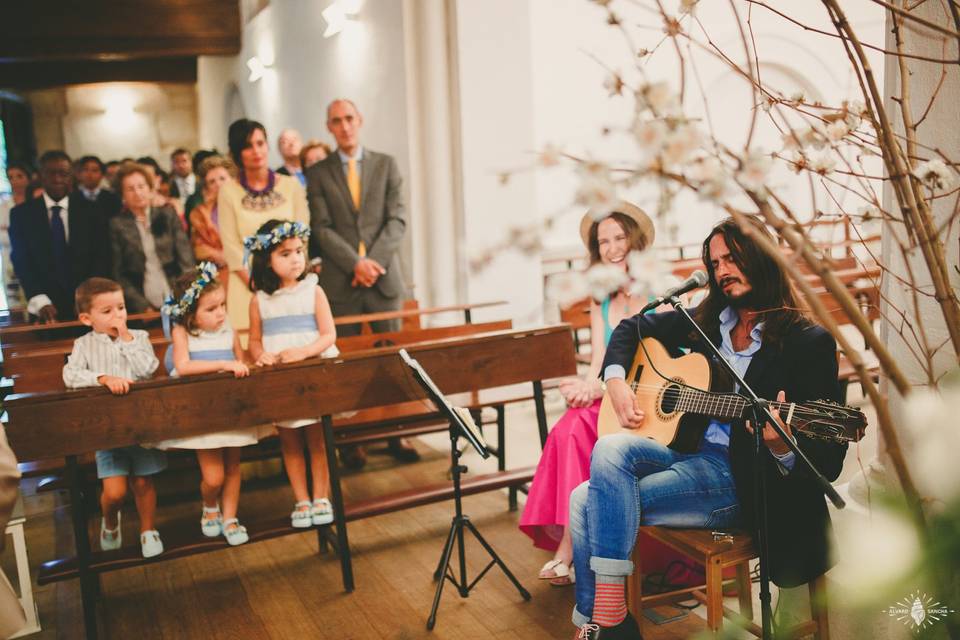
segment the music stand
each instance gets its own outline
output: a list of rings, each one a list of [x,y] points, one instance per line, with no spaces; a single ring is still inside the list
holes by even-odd
[[[461,473],[467,469],[458,462],[461,455],[458,445],[458,439],[463,436],[485,460],[490,454],[482,434],[466,410],[452,406],[420,364],[409,355],[405,349],[399,349],[399,355],[410,368],[415,378],[449,423],[449,434],[451,442],[451,472],[454,490],[455,513],[434,578],[438,582],[430,614],[426,626],[431,631],[435,625],[437,612],[444,585],[448,579],[457,589],[460,596],[465,599],[483,576],[496,564],[515,586],[524,600],[529,600],[531,596],[521,585],[492,547],[483,537],[462,510]],[[464,537],[464,529],[468,529],[492,558],[488,565],[469,583],[467,576]],[[457,544],[459,560],[459,579],[449,567],[455,540]]]

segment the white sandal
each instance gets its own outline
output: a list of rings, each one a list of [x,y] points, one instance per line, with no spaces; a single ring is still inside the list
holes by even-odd
[[[295,528],[308,528],[313,525],[312,518],[312,504],[308,501],[301,501],[296,503],[295,504],[295,508],[291,515],[291,525]]]
[[[541,569],[538,578],[544,580],[550,580],[569,577],[570,573],[570,568],[562,560],[556,559],[552,559],[546,563]],[[552,571],[552,576],[547,573]]]
[[[215,507],[202,506],[201,529],[204,536],[212,538],[217,537],[222,534],[222,514],[219,504]],[[216,518],[208,518],[206,514],[216,514]]]
[[[234,546],[240,545],[246,543],[249,539],[246,528],[239,524],[238,518],[231,518],[223,522],[223,534],[229,545]]]

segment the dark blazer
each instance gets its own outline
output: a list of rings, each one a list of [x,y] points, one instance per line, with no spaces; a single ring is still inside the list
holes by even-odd
[[[791,473],[784,475],[769,453],[762,453],[768,488],[769,560],[772,580],[780,587],[797,586],[825,573],[834,563],[829,554],[829,542],[832,536],[830,521],[824,496],[798,459]],[[837,373],[836,342],[820,325],[793,328],[779,347],[765,344],[755,353],[744,378],[760,397],[774,400],[779,390],[784,389],[788,402],[823,399],[839,401],[841,397]],[[615,329],[607,349],[603,369],[612,364],[622,364],[628,371],[641,336],[658,338],[668,349],[688,348],[704,354],[705,346],[690,336],[690,328],[683,316],[673,312],[627,318]],[[745,528],[755,531],[754,474],[757,462],[753,438],[746,430],[742,420],[731,424],[730,460]],[[841,472],[847,447],[810,438],[798,434],[798,445],[829,480],[835,480]],[[719,343],[719,335],[709,337]]]
[[[109,222],[113,262],[113,276],[123,287],[126,305],[131,314],[143,311],[151,305],[143,295],[143,289],[146,259],[136,221],[131,213],[126,211]],[[171,288],[177,277],[194,266],[195,262],[191,246],[175,211],[168,206],[150,208],[150,229],[153,236],[157,255]]]
[[[74,290],[79,283],[93,276],[109,277],[111,264],[106,223],[98,209],[79,193],[68,196],[68,247],[70,256],[71,276],[70,286],[65,288],[54,279],[52,266],[53,262],[51,231],[44,197],[35,198],[13,208],[10,214],[9,234],[11,243],[11,260],[27,300],[42,293],[48,296],[57,309],[59,319],[75,318]]]
[[[390,156],[364,148],[361,165],[361,196],[359,213],[353,204],[339,154],[335,152],[307,169],[306,175],[314,249],[323,260],[320,284],[331,301],[345,301],[355,291],[351,286],[354,266],[359,258],[357,251],[361,238],[367,250],[367,256],[375,260],[387,270],[377,281],[374,288],[387,298],[397,298],[405,292],[398,251],[406,228],[406,215],[402,192],[402,180],[395,160]]]
[[[96,200],[92,202],[107,222],[113,217],[121,212],[122,208],[122,204],[120,198],[114,193],[102,187],[97,195]],[[86,196],[78,189],[72,194],[78,198],[82,198],[86,199]]]

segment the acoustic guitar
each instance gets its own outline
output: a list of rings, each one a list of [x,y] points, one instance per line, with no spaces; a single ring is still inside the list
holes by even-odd
[[[599,437],[622,432],[653,439],[678,451],[692,452],[697,450],[704,431],[711,418],[726,421],[749,417],[750,401],[740,394],[720,391],[725,372],[700,353],[691,353],[673,359],[659,340],[645,337],[641,342],[626,380],[635,393],[645,417],[640,429],[622,428],[607,393],[603,397],[599,415],[598,432]],[[768,401],[770,409],[779,409],[781,418],[797,433],[839,443],[861,440],[865,432],[866,419],[861,410],[826,400],[818,400],[799,403]]]

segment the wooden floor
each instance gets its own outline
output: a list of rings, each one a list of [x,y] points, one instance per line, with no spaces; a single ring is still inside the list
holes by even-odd
[[[533,577],[548,555],[533,548],[516,526],[520,513],[507,511],[506,493],[497,492],[465,499],[465,511],[534,597],[526,603],[497,569],[491,569],[466,600],[446,585],[435,631],[424,629],[435,587],[432,577],[451,520],[452,501],[353,523],[349,527],[357,590],[349,595],[342,591],[338,559],[331,554],[319,555],[316,536],[313,532],[103,575],[101,608],[102,638],[168,639],[327,638],[438,638],[571,638],[575,633],[570,621],[573,588],[554,588]],[[68,513],[59,494],[31,494],[26,489],[27,540],[34,577],[38,563],[69,551],[72,545]],[[345,487],[346,495],[355,499],[414,484],[442,481],[449,461],[442,453],[424,448],[424,462],[398,466],[377,455],[366,472],[348,477]],[[78,584],[74,581],[35,588],[43,631],[31,638],[81,638],[82,626]],[[159,531],[175,526],[196,526],[200,506],[190,491],[197,479],[188,473],[168,485],[161,500]],[[292,501],[288,487],[278,480],[246,482],[240,517],[275,516],[288,510]],[[646,638],[685,638],[705,628],[703,622],[692,615],[686,620],[643,630]],[[471,579],[487,564],[483,549],[468,538],[468,569]],[[127,544],[137,542],[135,512],[131,503],[125,510],[124,537]],[[4,570],[12,576],[12,552],[4,553]],[[468,460],[476,473],[480,464]]]

